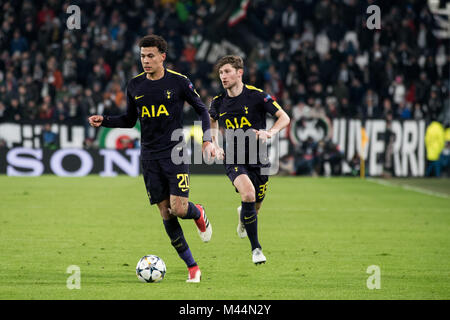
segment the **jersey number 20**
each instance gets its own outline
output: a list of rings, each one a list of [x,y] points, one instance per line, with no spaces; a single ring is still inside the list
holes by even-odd
[[[189,189],[189,174],[177,174],[177,179],[179,179],[178,187],[180,188],[183,193]]]

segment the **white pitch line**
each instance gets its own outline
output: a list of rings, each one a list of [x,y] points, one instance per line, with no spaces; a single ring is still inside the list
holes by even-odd
[[[405,190],[412,191],[413,191],[424,194],[438,197],[448,199],[450,198],[450,196],[442,193],[432,191],[418,187],[413,187],[408,185],[402,184],[398,184],[392,183],[382,179],[369,178],[365,179],[370,182],[376,183],[381,185],[395,187],[399,187]]]

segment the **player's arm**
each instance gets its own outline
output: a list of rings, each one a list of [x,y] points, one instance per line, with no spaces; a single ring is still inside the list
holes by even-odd
[[[218,109],[220,104],[220,96],[222,95],[217,95],[219,96],[214,97],[211,103],[209,110],[211,134],[212,142],[215,149],[215,156],[220,160],[224,159],[224,151],[222,147],[221,148],[222,143],[219,139],[219,125],[218,121],[219,117],[219,113]]]
[[[223,148],[220,147],[219,142],[219,128],[218,121],[211,117],[210,118],[210,126],[212,142],[214,146],[215,150],[215,156],[220,160],[224,158],[224,152]]]
[[[206,148],[211,149],[212,147],[211,141],[212,141],[210,129],[210,120],[208,110],[204,103],[200,98],[200,96],[194,88],[192,83],[186,78],[182,80],[183,82],[183,88],[185,100],[193,107],[195,111],[199,116],[202,123],[203,141],[202,150],[205,150]],[[208,151],[212,157],[215,150]]]
[[[128,89],[127,92],[127,109],[125,113],[121,115],[117,116],[112,116],[94,115],[88,118],[90,125],[94,127],[105,126],[103,127],[118,128],[131,128],[135,126],[137,119],[138,113],[137,115],[137,110],[132,97]]]
[[[289,125],[290,121],[290,117],[287,114],[281,107],[278,103],[271,98],[268,94],[264,99],[263,105],[265,110],[277,118],[273,126],[268,130],[255,130],[256,136],[258,138],[264,140],[270,139],[273,136]]]
[[[276,134],[288,126],[290,122],[290,118],[286,112],[284,110],[280,109],[274,114],[277,119],[273,126],[267,132],[272,136]]]
[[[218,146],[218,127],[219,129],[218,121],[213,118],[210,117],[210,125],[211,135],[212,141],[215,146]]]

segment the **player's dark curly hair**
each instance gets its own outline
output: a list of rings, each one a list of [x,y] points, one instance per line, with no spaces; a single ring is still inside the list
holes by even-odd
[[[163,37],[156,35],[147,35],[140,39],[139,43],[139,47],[157,47],[160,53],[167,53],[167,43]]]
[[[244,69],[244,65],[243,60],[240,56],[232,55],[228,55],[223,57],[216,63],[215,67],[215,71],[218,72],[221,67],[227,64],[229,64],[234,68],[238,70],[240,69]]]

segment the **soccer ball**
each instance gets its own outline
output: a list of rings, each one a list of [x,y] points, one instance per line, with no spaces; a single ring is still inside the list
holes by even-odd
[[[153,255],[146,255],[139,260],[136,267],[136,275],[140,281],[149,283],[152,282],[158,282],[162,281],[165,275],[166,271],[166,266],[164,262],[160,257]]]

